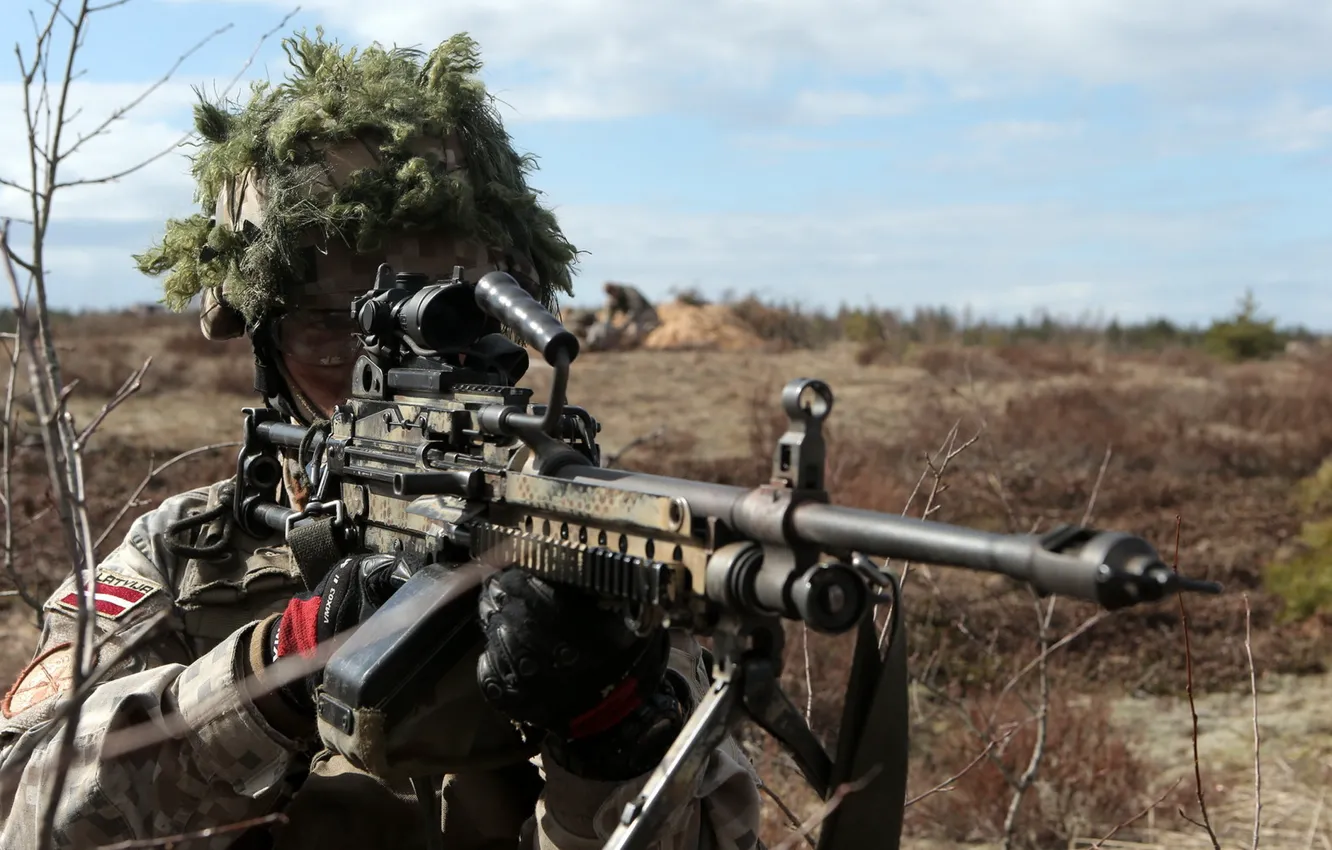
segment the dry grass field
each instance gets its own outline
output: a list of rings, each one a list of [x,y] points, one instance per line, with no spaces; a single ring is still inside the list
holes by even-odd
[[[603,452],[611,456],[635,440],[618,465],[681,476],[748,484],[762,480],[781,424],[778,390],[791,377],[820,377],[834,388],[828,485],[838,503],[920,516],[933,489],[932,518],[1000,531],[1041,530],[1091,514],[1093,524],[1142,533],[1168,553],[1187,574],[1224,581],[1225,596],[1188,599],[1201,773],[1210,816],[1226,848],[1250,845],[1253,820],[1254,718],[1245,643],[1245,594],[1251,609],[1267,848],[1332,848],[1322,792],[1332,772],[1332,681],[1326,677],[1327,621],[1316,607],[1297,616],[1264,579],[1269,562],[1304,552],[1301,531],[1314,518],[1294,494],[1332,452],[1332,357],[1318,355],[1229,364],[1190,349],[1130,354],[1095,345],[917,346],[902,351],[842,342],[805,350],[588,352],[575,363],[569,396],[601,420]],[[1037,676],[1030,673],[1001,698],[1002,687],[1040,653],[1032,596],[1001,581],[947,569],[912,567],[905,588],[913,679],[912,797],[927,791],[976,760],[990,738],[1004,741],[949,786],[908,809],[908,847],[1000,846],[1013,792],[1008,779],[1022,775],[1038,737],[1044,740],[1042,760],[1013,820],[1013,847],[1084,847],[1130,820],[1105,847],[1211,847],[1206,835],[1185,818],[1199,818],[1180,606],[1176,601],[1110,616],[1051,654],[1043,736]],[[225,477],[234,467],[234,448],[199,455],[151,481],[123,519],[109,526],[152,466],[187,448],[238,439],[241,407],[251,403],[248,345],[205,342],[191,316],[105,316],[63,320],[58,330],[66,381],[79,380],[70,402],[83,423],[147,356],[154,359],[142,389],[110,417],[90,442],[87,463],[95,529],[107,528],[106,552],[134,515],[184,487]],[[21,576],[40,595],[50,591],[67,567],[47,503],[41,447],[30,439],[17,452],[14,515]],[[792,630],[786,676],[789,692],[825,738],[836,724],[849,644]],[[817,808],[780,755],[757,735],[746,737],[767,782],[801,818]],[[27,659],[36,633],[23,602],[9,596],[0,675],[9,679]],[[1064,599],[1055,606],[1048,627],[1052,639],[1071,633],[1095,611]],[[924,459],[949,444],[978,439],[950,461],[937,488]],[[784,815],[771,805],[764,818],[770,847],[789,833]],[[544,391],[549,371],[535,364],[524,383]]]

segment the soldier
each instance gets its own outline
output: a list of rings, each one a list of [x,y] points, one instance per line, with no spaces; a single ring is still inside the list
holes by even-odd
[[[607,296],[604,319],[592,328],[588,336],[589,346],[599,350],[617,348],[633,348],[639,346],[660,323],[657,312],[648,299],[634,286],[606,281],[603,288]]]
[[[87,848],[124,840],[160,838],[282,813],[288,819],[194,841],[200,848],[400,848],[581,850],[601,845],[708,685],[699,647],[688,635],[662,630],[642,638],[582,596],[510,568],[488,582],[481,595],[483,638],[458,674],[466,687],[439,689],[427,749],[438,756],[437,776],[426,783],[373,776],[321,742],[313,715],[320,670],[281,685],[269,669],[290,656],[303,656],[364,620],[391,592],[392,555],[346,557],[307,587],[289,551],[248,538],[231,520],[229,483],[223,482],[174,496],[134,522],[124,540],[96,569],[96,627],[100,660],[126,655],[86,699],[74,738],[77,748],[54,820],[55,846]],[[548,306],[569,286],[575,251],[525,182],[526,160],[515,154],[476,75],[480,65],[471,39],[456,35],[428,55],[379,48],[345,53],[321,34],[284,41],[295,72],[282,85],[257,87],[239,112],[203,102],[195,110],[202,144],[193,165],[205,214],[169,221],[161,244],[137,258],[144,272],[165,275],[166,303],[177,310],[201,296],[201,327],[208,339],[248,336],[255,352],[257,388],[267,404],[299,424],[324,419],[347,394],[354,355],[349,298],[367,290],[381,261],[398,270],[443,275],[462,265],[472,281],[490,269],[505,269]],[[18,776],[0,795],[0,847],[36,847],[59,745],[58,696],[69,687],[78,589],[72,575],[48,598],[38,650],[0,705],[0,766]],[[753,770],[732,739],[716,749],[690,801],[670,816],[655,847],[664,850],[756,848],[759,804]],[[310,485],[299,465],[288,458],[280,490],[294,509],[304,504]],[[166,632],[144,638],[143,625],[169,611]],[[555,652],[581,648],[576,664]]]

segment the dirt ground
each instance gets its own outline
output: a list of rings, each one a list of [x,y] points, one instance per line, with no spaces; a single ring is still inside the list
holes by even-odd
[[[792,377],[822,377],[835,391],[828,478],[835,502],[920,516],[932,485],[923,460],[954,436],[955,447],[979,435],[945,470],[931,517],[1002,531],[1045,528],[1092,514],[1094,524],[1145,534],[1173,557],[1178,522],[1180,570],[1225,582],[1227,596],[1189,601],[1199,724],[1199,763],[1210,814],[1226,848],[1250,844],[1253,813],[1253,724],[1241,593],[1251,601],[1262,762],[1264,848],[1332,847],[1322,796],[1332,758],[1325,624],[1321,617],[1286,623],[1280,601],[1264,590],[1262,567],[1293,540],[1302,518],[1289,499],[1292,488],[1332,453],[1332,367],[1295,360],[1226,366],[1190,352],[1128,354],[1049,348],[982,349],[936,348],[892,355],[841,343],[818,351],[645,351],[583,354],[574,365],[569,401],[588,408],[601,423],[603,452],[623,466],[711,480],[757,483],[781,427],[779,389]],[[1103,847],[1211,847],[1211,842],[1176,811],[1199,818],[1178,606],[1171,602],[1116,615],[1065,646],[1051,663],[1062,727],[1050,733],[1046,762],[1025,803],[1018,847],[1085,847],[1123,821],[1134,820]],[[146,356],[154,359],[142,390],[113,413],[91,441],[87,459],[96,528],[107,528],[153,464],[192,447],[236,440],[252,376],[245,342],[206,343],[187,317],[85,317],[61,336],[67,378],[80,380],[70,406],[85,423]],[[912,794],[924,792],[969,763],[983,747],[958,723],[1036,654],[1030,597],[1004,584],[945,569],[915,570],[907,590],[912,664],[917,671]],[[907,847],[995,847],[1012,793],[986,759],[975,770],[913,808]],[[67,563],[47,523],[41,460],[27,423],[18,429],[29,436],[15,463],[22,495],[13,506],[21,573],[37,594],[49,592]],[[798,705],[813,691],[812,720],[825,729],[836,715],[846,644],[812,639],[809,677],[798,633],[788,663],[787,686]],[[108,533],[105,552],[135,514],[181,488],[224,477],[235,465],[230,446],[180,464],[149,484],[139,502]],[[9,680],[29,657],[37,631],[21,599],[5,597],[0,676]],[[805,818],[816,808],[769,748],[751,748],[769,783]],[[1068,633],[1092,612],[1083,604],[1061,603],[1051,625],[1056,634]],[[1031,748],[1019,734],[999,761],[1020,773]],[[1012,699],[994,711],[1034,730],[1030,710]],[[550,369],[535,361],[524,383],[545,394]],[[773,806],[764,815],[770,843],[787,834],[780,814]]]

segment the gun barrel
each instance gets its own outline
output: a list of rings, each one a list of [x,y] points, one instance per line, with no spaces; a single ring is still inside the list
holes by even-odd
[[[1035,536],[998,534],[955,525],[820,503],[805,503],[793,509],[791,523],[797,537],[831,551],[853,551],[872,555],[1000,573],[1029,583],[1041,591],[1092,601],[1101,601],[1098,592],[1100,563],[1046,550]]]
[[[849,552],[999,573],[1029,583],[1041,591],[1096,602],[1102,602],[1101,560],[1048,551],[1035,536],[999,534],[950,524],[809,501],[792,509],[787,527],[800,541],[816,545],[830,553]],[[590,483],[598,483],[638,492],[661,494],[685,499],[694,514],[714,517],[736,532],[757,541],[777,544],[786,543],[780,514],[768,512],[751,500],[755,491],[746,488],[585,466],[561,469],[557,476]]]

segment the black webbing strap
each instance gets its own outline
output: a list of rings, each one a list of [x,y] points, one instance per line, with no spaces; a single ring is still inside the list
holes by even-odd
[[[873,616],[866,616],[859,629],[830,790],[849,782],[859,789],[847,793],[822,826],[817,850],[857,850],[871,846],[879,850],[898,850],[903,826],[908,767],[908,695],[907,650],[901,592],[896,580],[890,576],[893,604],[890,616],[890,641],[886,654],[881,656]]]
[[[332,566],[345,556],[334,529],[334,516],[315,519],[302,525],[291,527],[287,540],[291,555],[301,573],[307,589],[311,591]]]

